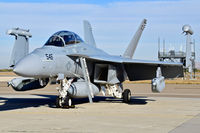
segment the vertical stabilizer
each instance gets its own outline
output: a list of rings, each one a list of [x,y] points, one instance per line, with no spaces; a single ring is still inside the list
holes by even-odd
[[[89,22],[85,20],[83,21],[84,33],[84,39],[86,43],[92,45],[96,47],[96,45],[92,32],[92,28]]]
[[[29,30],[19,29],[20,28],[15,28],[10,30],[9,31],[8,29],[7,34],[12,35],[16,36],[15,37],[15,41],[11,56],[10,63],[10,67],[14,67],[18,61],[29,53],[29,37],[33,37],[32,36],[29,32]]]
[[[132,58],[137,46],[139,40],[144,29],[146,25],[147,20],[145,19],[144,18],[140,25],[138,29],[132,39],[123,55],[123,57],[128,58]]]

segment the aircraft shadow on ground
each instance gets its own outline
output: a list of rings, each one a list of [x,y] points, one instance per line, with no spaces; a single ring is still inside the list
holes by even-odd
[[[5,111],[9,110],[22,109],[31,107],[35,107],[46,106],[46,105],[52,107],[50,106],[54,106],[55,102],[56,96],[50,95],[45,95],[45,98],[17,98],[8,98],[0,97],[0,111]]]
[[[51,108],[55,108],[55,101],[57,96],[53,95],[38,95],[36,96],[41,96],[41,98],[8,98],[0,97],[0,111],[4,111],[20,109],[28,108],[33,107],[47,106]],[[95,97],[93,100],[94,103],[121,103],[123,102],[122,99],[117,99],[112,97],[96,96]],[[132,95],[130,103],[127,104],[132,105],[144,105],[148,103],[148,101],[156,101],[152,99],[147,99],[149,98],[145,97],[140,96],[134,97]],[[79,98],[77,99],[73,99],[73,102],[75,105],[87,103],[89,102],[88,98]]]
[[[95,98],[93,100],[94,103],[122,103],[123,101],[122,99],[112,98],[114,97],[110,97],[106,96],[108,97],[102,96],[95,96]],[[139,96],[135,97],[137,96],[132,96],[131,99],[132,100],[128,103],[126,104],[133,105],[143,105],[148,103],[148,101],[156,101],[153,99],[148,99],[147,97],[141,96]],[[87,103],[89,102],[88,98],[83,98],[81,99],[73,99],[73,103],[77,104],[75,105],[80,104]]]

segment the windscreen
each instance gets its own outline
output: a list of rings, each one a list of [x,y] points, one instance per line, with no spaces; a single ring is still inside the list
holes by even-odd
[[[76,34],[72,32],[68,31],[62,31],[58,32],[51,36],[48,41],[47,41],[45,45],[46,45],[49,46],[47,45],[53,46],[62,47],[67,45],[80,43],[83,42],[81,38]]]
[[[64,45],[64,43],[61,37],[57,36],[51,36],[48,41],[47,41],[45,45],[55,46],[59,47],[63,47]]]

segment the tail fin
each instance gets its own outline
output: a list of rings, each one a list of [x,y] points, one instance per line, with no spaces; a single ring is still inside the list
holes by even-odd
[[[10,30],[9,31],[8,29],[7,34],[12,35],[16,36],[15,37],[15,41],[11,56],[10,63],[10,67],[14,67],[18,61],[29,53],[29,37],[33,37],[32,36],[29,32],[29,30],[19,29],[20,28],[15,28]]]
[[[96,47],[96,45],[92,32],[92,28],[89,22],[85,20],[83,21],[84,33],[84,39],[86,43],[92,45]]]
[[[147,20],[145,19],[144,18],[140,25],[138,29],[132,39],[123,55],[123,57],[130,58],[132,58],[137,46],[139,40],[144,29],[146,25]]]

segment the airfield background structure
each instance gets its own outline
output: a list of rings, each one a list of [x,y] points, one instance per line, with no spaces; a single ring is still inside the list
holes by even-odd
[[[166,51],[165,46],[165,40],[163,40],[163,50],[161,50],[160,43],[160,37],[158,40],[158,59],[161,61],[167,61],[183,63],[185,71],[185,75],[187,71],[190,73],[190,79],[196,78],[195,77],[195,40],[191,41],[191,36],[193,33],[191,26],[187,25],[184,25],[182,28],[183,32],[186,36],[186,49],[184,52],[183,49],[181,49],[178,51],[173,50],[175,49],[171,49],[168,51]]]

